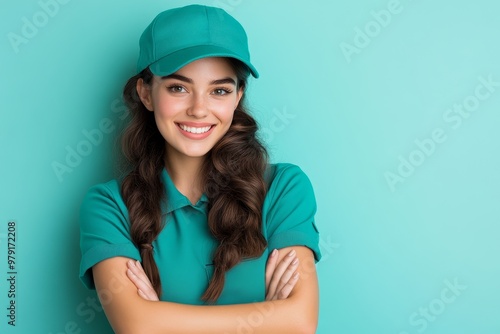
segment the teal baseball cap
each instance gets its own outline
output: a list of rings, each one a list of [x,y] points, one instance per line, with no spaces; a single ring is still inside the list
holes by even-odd
[[[234,58],[244,63],[255,78],[259,78],[259,73],[251,63],[246,32],[240,23],[225,11],[220,8],[198,5],[190,5],[184,7],[169,9],[158,14],[141,35],[139,43],[140,51],[137,67],[138,73],[148,67],[153,74],[160,76],[170,75],[189,63],[202,58],[211,57],[229,57]]]

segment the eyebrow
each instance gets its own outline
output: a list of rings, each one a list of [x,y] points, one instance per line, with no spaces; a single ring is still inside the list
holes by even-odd
[[[160,77],[163,79],[175,79],[186,82],[191,84],[194,83],[193,80],[187,77],[177,74],[174,74],[176,73],[165,76]],[[231,84],[235,85],[236,87],[236,83],[235,80],[229,77],[226,78],[214,80],[210,82],[210,85]]]

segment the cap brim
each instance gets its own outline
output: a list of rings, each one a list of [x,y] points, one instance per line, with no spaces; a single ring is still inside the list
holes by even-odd
[[[259,73],[251,63],[240,56],[224,48],[211,45],[203,45],[186,48],[178,51],[162,58],[149,66],[152,73],[158,76],[166,76],[176,72],[181,68],[195,60],[210,57],[231,57],[239,60],[247,66],[250,72],[255,78],[259,78]]]

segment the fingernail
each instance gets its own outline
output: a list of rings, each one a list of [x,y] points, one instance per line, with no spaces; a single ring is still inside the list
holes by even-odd
[[[292,261],[292,265],[296,265],[299,261],[299,260],[300,259],[296,258]]]
[[[130,266],[134,265],[133,261],[132,260],[128,260],[127,262],[129,266],[130,264]]]
[[[141,267],[141,266],[140,262],[136,260],[135,263],[137,267]]]
[[[293,279],[295,279],[299,277],[299,272],[296,271],[293,275],[293,277],[292,275]]]
[[[274,249],[271,254],[271,258],[272,257],[276,256],[277,252],[277,251],[278,250]]]
[[[293,250],[289,252],[288,256],[290,256],[290,257],[295,255],[295,250]]]

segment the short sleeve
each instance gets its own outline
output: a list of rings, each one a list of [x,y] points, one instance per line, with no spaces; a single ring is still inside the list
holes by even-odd
[[[266,216],[268,243],[269,249],[278,249],[293,246],[305,246],[309,248],[313,251],[316,263],[321,259],[321,254],[319,246],[319,232],[315,224],[314,217],[317,209],[315,197],[312,185],[308,177],[298,166],[291,164],[277,164],[274,173],[274,178],[271,183],[268,192]]]
[[[82,256],[80,266],[80,279],[88,289],[95,289],[95,286],[92,274],[92,267],[99,262],[112,257],[121,256],[128,257],[133,259],[140,260],[140,255],[138,250],[132,242],[129,231],[128,214],[119,194],[119,188],[116,181],[111,181],[107,183],[96,185],[88,190],[81,204],[79,221],[80,225],[80,246]]]

